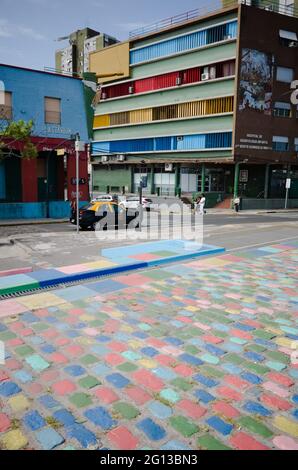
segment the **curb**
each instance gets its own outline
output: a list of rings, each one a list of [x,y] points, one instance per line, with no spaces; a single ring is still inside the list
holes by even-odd
[[[40,219],[35,220],[37,221],[32,220],[28,221],[24,220],[25,221],[7,222],[0,221],[0,227],[11,227],[15,226],[34,225],[49,224],[53,224],[69,222],[69,219],[44,219],[46,220]]]

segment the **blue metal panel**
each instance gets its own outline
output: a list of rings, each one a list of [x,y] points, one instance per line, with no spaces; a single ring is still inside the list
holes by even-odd
[[[178,137],[177,142],[177,150],[181,150],[200,149],[204,149],[205,147],[205,136],[206,135],[203,134],[199,135],[195,135],[183,136],[181,141]]]
[[[92,154],[96,155],[97,154],[102,154],[109,153],[110,151],[110,142],[93,142],[92,145]]]
[[[232,134],[231,132],[228,132],[224,133],[206,134],[206,147],[204,148],[226,148],[231,147],[232,143]]]
[[[237,34],[237,21],[233,21],[226,24],[212,27],[207,29],[188,34],[161,42],[146,46],[136,50],[132,50],[130,53],[130,62],[132,65],[154,59],[189,50],[224,40],[228,36],[235,38]]]
[[[0,162],[0,200],[6,198],[6,188],[5,171],[5,167],[3,162]]]
[[[155,145],[154,150],[158,151],[171,149],[172,147],[172,137],[163,137],[159,138],[155,138]]]

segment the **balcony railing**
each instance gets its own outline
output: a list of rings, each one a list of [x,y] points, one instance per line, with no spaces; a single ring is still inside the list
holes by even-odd
[[[144,27],[133,30],[129,33],[129,39],[134,39],[145,35],[163,30],[179,24],[187,23],[189,21],[198,18],[203,15],[220,11],[223,9],[217,5],[210,6],[210,2],[209,2],[196,9],[162,20]],[[234,7],[235,7],[239,4],[243,4],[249,6],[272,11],[285,15],[297,17],[298,19],[298,8],[291,6],[281,5],[278,0],[228,0],[224,2],[224,8]]]

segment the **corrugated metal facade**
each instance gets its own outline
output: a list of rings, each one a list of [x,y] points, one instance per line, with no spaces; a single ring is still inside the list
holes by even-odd
[[[143,79],[132,81],[127,84],[119,84],[107,86],[102,89],[106,99],[129,95],[129,91],[133,91],[133,94],[143,93],[160,89],[164,89],[178,86],[178,84],[183,85],[195,83],[201,81],[201,76],[204,70],[205,66],[202,66],[184,70],[155,76]],[[208,68],[215,67],[215,78],[220,78],[226,76],[230,76],[235,74],[235,60],[231,60],[218,63],[213,65],[209,65]]]
[[[235,38],[237,34],[237,21],[232,21],[222,25],[211,27],[207,29],[184,35],[171,39],[156,43],[130,51],[130,64],[133,65],[159,58],[182,52],[218,42],[222,41],[228,38]]]
[[[96,116],[94,122],[94,127],[106,127],[116,125],[131,124],[135,124],[154,121],[193,117],[205,115],[219,114],[224,113],[233,112],[233,105],[234,99],[233,95],[228,97],[224,97],[211,99],[165,106],[135,110],[127,112],[116,113],[108,115]]]
[[[161,150],[167,151],[176,150],[198,150],[207,149],[230,148],[232,143],[232,132],[218,132],[220,133],[201,134],[182,136],[173,136],[153,138],[136,139],[122,140],[106,142],[93,142],[92,147],[92,154],[97,155],[109,153],[118,153],[145,152]]]

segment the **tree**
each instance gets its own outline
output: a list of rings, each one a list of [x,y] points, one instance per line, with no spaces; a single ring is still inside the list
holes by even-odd
[[[31,140],[32,132],[34,127],[34,123],[31,119],[27,122],[22,120],[16,121],[9,121],[4,118],[0,117],[1,126],[0,129],[0,160],[5,158],[9,156],[16,156],[28,159],[37,158],[38,154],[38,150],[35,144]],[[22,144],[21,146],[20,155],[15,153],[15,143],[18,142]]]

